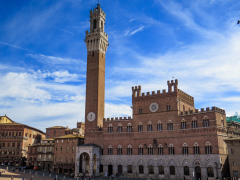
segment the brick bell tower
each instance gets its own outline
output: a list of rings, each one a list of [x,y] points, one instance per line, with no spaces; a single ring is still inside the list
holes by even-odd
[[[106,14],[103,11],[99,4],[97,4],[94,9],[95,10],[90,10],[90,32],[86,31],[86,36],[84,41],[85,41],[87,49],[87,67],[86,88],[86,92],[85,115],[85,134],[96,131],[98,127],[103,127],[104,110],[105,98],[105,55],[108,45],[108,35],[104,32],[105,18]]]

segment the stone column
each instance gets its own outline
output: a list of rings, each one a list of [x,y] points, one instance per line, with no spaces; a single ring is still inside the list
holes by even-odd
[[[85,173],[86,171],[86,161],[85,156],[82,155],[82,172]]]
[[[100,162],[99,158],[96,158],[96,172],[95,176],[99,176],[100,174],[99,175]]]
[[[158,166],[154,166],[154,177],[157,178],[158,178],[159,174],[158,170]]]
[[[89,175],[93,175],[93,158],[94,157],[90,156],[89,167]]]

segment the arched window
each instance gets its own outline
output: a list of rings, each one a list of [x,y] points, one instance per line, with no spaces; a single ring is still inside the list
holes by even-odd
[[[169,153],[170,155],[174,155],[175,154],[174,149],[174,148],[173,144],[170,144],[169,147]]]
[[[200,151],[199,144],[195,142],[194,147],[194,154],[200,154]]]
[[[117,154],[120,155],[122,155],[122,147],[123,146],[119,145],[117,150]]]
[[[93,21],[93,29],[96,29],[97,25],[97,22],[95,18]]]
[[[153,146],[150,144],[148,147],[148,155],[153,155]]]
[[[163,167],[162,165],[158,167],[159,171],[159,174],[164,174],[164,165]]]
[[[185,176],[189,176],[190,172],[189,174],[189,167],[188,166],[184,166],[184,174]]]
[[[143,126],[141,122],[140,122],[138,126],[138,132],[142,132],[143,130]]]
[[[169,122],[167,124],[167,129],[169,130],[173,130],[173,124],[171,120],[169,120]]]
[[[132,155],[132,146],[130,145],[128,145],[127,150],[127,155]]]
[[[151,121],[149,121],[147,126],[147,130],[150,131],[152,131],[152,125]]]
[[[157,126],[157,131],[162,131],[162,125],[161,121],[158,121]]]
[[[167,111],[170,111],[170,105],[167,105]]]
[[[132,169],[132,165],[128,165],[127,168],[127,172],[129,173],[133,173]]]
[[[214,172],[212,167],[208,167],[207,170],[208,177],[214,177]]]
[[[118,125],[118,130],[117,128],[118,133],[121,133],[122,131],[122,124],[120,122]]]
[[[183,119],[181,121],[181,129],[187,129],[187,126],[186,121],[187,120]]]
[[[210,143],[208,141],[205,145],[205,154],[212,154],[212,147]]]
[[[163,155],[163,147],[160,143],[158,146],[158,155]]]
[[[175,175],[175,167],[173,166],[171,166],[169,167],[170,171],[170,175]]]
[[[192,128],[198,128],[197,120],[194,118],[193,117],[192,124]]]
[[[142,107],[140,107],[139,110],[139,114],[142,114]]]
[[[108,155],[112,155],[113,154],[113,150],[111,145],[109,145],[108,150]]]
[[[104,146],[100,145],[100,155],[103,155],[103,147]]]
[[[209,127],[209,119],[206,115],[203,119],[203,127]]]
[[[141,165],[139,167],[139,174],[143,174],[144,172],[144,167],[145,166]]]
[[[143,146],[141,145],[139,145],[138,150],[138,155],[143,155]]]
[[[127,132],[132,132],[132,124],[130,123],[128,123],[127,128]]]
[[[151,164],[148,168],[148,173],[150,174],[154,174],[154,168]]]
[[[112,133],[113,131],[113,125],[111,124],[109,124],[108,129],[108,133]]]
[[[188,153],[188,145],[185,143],[184,143],[182,148],[184,156],[185,155],[189,154]]]

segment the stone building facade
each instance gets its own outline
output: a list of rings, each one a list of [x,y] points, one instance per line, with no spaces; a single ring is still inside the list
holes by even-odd
[[[172,80],[167,82],[167,89],[143,93],[141,91],[141,86],[132,87],[132,103],[133,117],[126,117],[104,118],[105,71],[105,56],[108,45],[108,35],[104,32],[105,18],[105,14],[99,4],[94,9],[90,11],[90,31],[86,32],[85,42],[87,47],[87,68],[86,91],[85,126],[85,145],[77,147],[76,155],[75,176],[80,176],[84,174],[93,175],[112,175],[116,176],[123,175],[127,177],[181,179],[212,179],[217,178],[221,179],[226,172],[227,149],[224,140],[227,136],[227,127],[225,110],[215,107],[197,110],[194,105],[194,98],[178,88],[178,80]]]
[[[27,159],[27,154],[28,146],[40,142],[42,138],[45,138],[45,133],[40,130],[37,129],[23,124],[17,123],[13,121],[8,117],[6,115],[4,116],[0,116],[0,162],[7,164],[18,165],[25,165],[26,157]]]

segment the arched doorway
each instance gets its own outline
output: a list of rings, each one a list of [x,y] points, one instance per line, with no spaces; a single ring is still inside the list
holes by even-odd
[[[122,175],[122,165],[118,165],[118,175]]]
[[[195,176],[196,180],[201,180],[201,168],[198,166],[196,166],[195,169]]]
[[[89,154],[85,153],[83,153],[80,155],[79,168],[79,173],[89,173],[90,162],[90,158]]]
[[[113,167],[110,163],[110,165],[108,165],[108,176],[112,175],[113,173]]]

